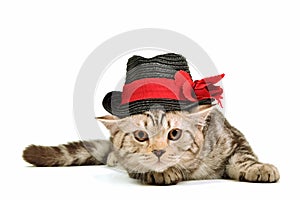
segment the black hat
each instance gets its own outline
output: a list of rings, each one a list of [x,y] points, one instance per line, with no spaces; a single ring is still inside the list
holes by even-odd
[[[170,53],[149,58],[145,58],[140,56],[133,56],[128,60],[127,65],[126,80],[122,92],[118,91],[109,92],[104,98],[102,103],[104,108],[110,113],[121,118],[136,114],[140,114],[153,109],[162,109],[167,112],[172,111],[187,110],[197,105],[210,104],[216,98],[220,104],[221,95],[223,91],[221,87],[213,85],[224,77],[224,74],[196,81],[193,81],[191,77],[187,61],[184,57],[178,54]]]

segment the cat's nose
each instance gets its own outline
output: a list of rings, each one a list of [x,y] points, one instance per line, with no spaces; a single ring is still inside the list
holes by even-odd
[[[163,150],[153,150],[152,153],[153,153],[159,158],[167,151]]]

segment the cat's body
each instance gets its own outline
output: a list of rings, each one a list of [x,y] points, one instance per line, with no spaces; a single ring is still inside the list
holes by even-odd
[[[111,141],[100,140],[96,141],[76,142],[54,147],[45,147],[32,145],[26,148],[23,155],[24,159],[30,163],[37,166],[57,166],[106,164],[110,166],[120,165],[127,171],[130,177],[141,180],[141,182],[148,184],[165,185],[175,184],[181,181],[192,180],[225,178],[243,181],[256,182],[275,182],[279,180],[279,171],[272,165],[259,162],[242,133],[230,125],[221,112],[214,108],[209,108],[206,106],[200,106],[189,112],[184,111],[164,112],[160,110],[155,110],[120,119],[113,116],[108,116],[97,118],[111,131]]]

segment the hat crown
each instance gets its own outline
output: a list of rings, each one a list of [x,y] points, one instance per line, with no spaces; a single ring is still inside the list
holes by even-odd
[[[170,53],[166,54],[160,55],[150,58],[145,58],[141,56],[133,56],[128,60],[127,64],[127,68],[126,79],[125,84],[127,84],[137,80],[148,78],[162,78],[173,79],[176,72],[181,70],[186,71],[189,75],[190,73],[186,58],[178,54]]]

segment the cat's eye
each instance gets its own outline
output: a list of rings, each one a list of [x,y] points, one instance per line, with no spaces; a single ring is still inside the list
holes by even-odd
[[[182,130],[180,129],[172,129],[168,134],[168,138],[169,140],[173,140],[173,141],[177,140],[181,137],[182,133]]]
[[[148,134],[144,131],[136,131],[135,133],[134,131],[134,135],[135,139],[141,142],[143,142],[149,139],[148,136]]]

